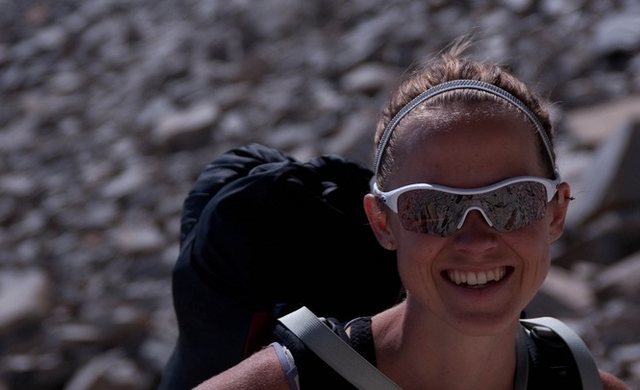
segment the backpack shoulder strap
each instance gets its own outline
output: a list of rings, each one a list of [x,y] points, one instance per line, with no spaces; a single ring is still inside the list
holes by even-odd
[[[541,326],[551,330],[565,342],[571,352],[576,364],[583,390],[602,390],[602,384],[596,364],[593,357],[585,343],[578,334],[560,320],[550,317],[538,317],[540,318],[522,319],[520,321],[523,326],[528,329],[532,329],[538,326]]]
[[[347,344],[305,306],[278,319],[280,322],[292,332],[313,352],[342,376],[359,389],[384,390],[399,390],[400,388]]]
[[[366,389],[383,390],[400,388],[346,343],[337,335],[319,318],[304,306],[299,309],[280,318],[279,321],[293,333],[313,352],[342,376],[359,389]],[[595,361],[588,348],[580,336],[560,320],[550,317],[541,317],[529,319],[520,319],[521,323],[525,328],[530,329],[541,326],[552,331],[566,343],[575,361],[583,390],[602,390],[603,387]]]

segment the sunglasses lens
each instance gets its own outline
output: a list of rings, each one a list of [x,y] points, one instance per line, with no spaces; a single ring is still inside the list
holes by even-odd
[[[492,221],[497,231],[504,232],[509,232],[519,229],[543,218],[546,210],[546,190],[544,185],[537,182],[530,181],[515,183],[498,189],[482,196],[482,207]]]
[[[429,234],[444,235],[449,234],[456,230],[456,226],[464,209],[463,196],[434,190],[413,190],[403,193],[398,199],[398,214],[404,229],[411,231]]]
[[[398,212],[403,228],[410,231],[443,236],[449,235],[456,231],[461,219],[464,215],[465,211],[471,207],[480,207],[496,229],[501,232],[508,232],[516,230],[541,219],[544,215],[546,206],[546,190],[543,184],[532,181],[526,181],[507,185],[490,192],[474,195],[461,195],[435,190],[411,190],[400,195],[398,199]]]

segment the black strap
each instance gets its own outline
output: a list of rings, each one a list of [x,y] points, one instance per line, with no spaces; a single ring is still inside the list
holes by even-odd
[[[343,326],[338,326],[339,329],[349,329],[349,336],[344,335],[347,339],[348,343],[361,355],[374,366],[376,366],[377,362],[375,354],[375,347],[371,327],[371,317],[368,316],[364,317],[359,317],[352,320]]]

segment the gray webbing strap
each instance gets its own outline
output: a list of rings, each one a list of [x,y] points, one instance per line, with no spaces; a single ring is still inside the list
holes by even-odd
[[[374,390],[400,390],[401,388],[394,383],[347,344],[305,306],[280,318],[279,321],[298,337],[302,340],[304,344],[343,377],[359,389]],[[579,335],[561,321],[550,317],[541,317],[520,320],[526,327],[542,326],[550,329],[563,339],[570,349],[578,368],[583,390],[602,390],[603,387],[596,364],[588,348]],[[526,374],[518,382],[526,383],[528,368],[526,364],[522,367],[517,370]]]
[[[529,319],[520,319],[521,323],[532,326],[542,326],[550,329],[563,339],[570,349],[576,363],[579,373],[583,390],[602,390],[603,386],[599,374],[598,369],[588,348],[579,335],[561,321],[551,317],[540,317]]]
[[[299,309],[280,318],[279,321],[303,341],[306,346],[328,364],[343,377],[359,389],[374,390],[400,390],[401,388],[394,383],[338,336],[314,314],[304,306]]]

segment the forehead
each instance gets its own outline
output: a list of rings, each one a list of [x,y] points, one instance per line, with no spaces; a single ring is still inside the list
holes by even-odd
[[[419,112],[408,121],[397,128],[396,151],[396,167],[392,181],[400,180],[404,184],[421,181],[458,186],[481,186],[512,176],[529,175],[544,176],[543,163],[538,152],[536,133],[532,124],[518,113],[494,105],[479,107],[456,107],[444,109],[431,109],[425,112]]]
[[[404,124],[402,121],[398,127],[410,130],[424,129],[434,133],[442,130],[446,130],[455,125],[472,124],[479,121],[486,120],[522,121],[528,123],[528,119],[519,110],[509,103],[496,98],[495,100],[465,101],[427,102],[417,107],[405,117]]]

